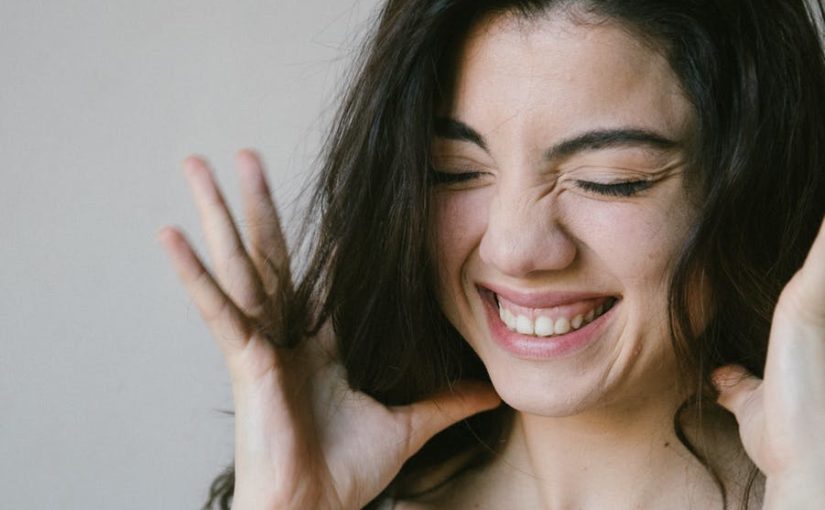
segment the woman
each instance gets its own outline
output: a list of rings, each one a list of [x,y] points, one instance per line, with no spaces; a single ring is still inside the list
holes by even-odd
[[[819,437],[825,423],[825,232],[817,233],[825,211],[825,101],[825,65],[816,26],[823,12],[798,1],[389,1],[331,134],[312,214],[320,218],[308,266],[293,289],[282,235],[257,156],[246,150],[237,155],[249,229],[246,250],[204,161],[191,157],[184,164],[203,222],[215,274],[211,275],[176,228],[162,229],[159,237],[226,356],[233,383],[236,423],[236,464],[213,484],[210,502],[241,509],[363,508],[387,504],[399,508],[814,508],[825,499],[825,443]]]

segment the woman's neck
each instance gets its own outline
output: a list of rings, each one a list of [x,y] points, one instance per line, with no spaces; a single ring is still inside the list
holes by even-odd
[[[509,467],[502,469],[520,480],[512,480],[535,500],[530,507],[547,509],[660,508],[722,508],[722,496],[708,470],[680,442],[674,430],[674,416],[682,400],[675,390],[668,392],[658,392],[656,399],[644,399],[623,405],[606,406],[577,415],[559,418],[517,413],[506,449],[500,460]]]

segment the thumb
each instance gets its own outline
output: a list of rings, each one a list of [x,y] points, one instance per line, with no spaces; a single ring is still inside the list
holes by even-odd
[[[715,370],[712,375],[712,380],[719,394],[717,402],[723,407],[734,414],[740,423],[750,405],[755,399],[758,391],[763,381],[753,375],[745,368],[737,365],[727,365]]]
[[[409,405],[396,408],[396,415],[408,424],[408,439],[406,443],[406,457],[413,456],[427,441],[440,431],[461,420],[483,411],[494,409],[501,404],[501,400],[491,385],[486,382],[465,380],[461,381],[451,388],[444,390],[429,398]]]
[[[819,231],[808,254],[800,272],[805,272],[804,283],[800,283],[803,300],[810,301],[813,306],[812,311],[816,317],[823,318],[822,311],[823,313],[822,305],[825,300],[825,294],[823,290],[825,286],[825,257],[825,218],[823,218]]]

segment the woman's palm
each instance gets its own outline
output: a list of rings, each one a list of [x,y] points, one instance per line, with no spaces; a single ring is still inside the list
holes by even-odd
[[[215,275],[209,272],[180,231],[172,227],[162,228],[158,236],[187,290],[213,334],[227,362],[232,382],[235,411],[235,508],[359,508],[376,496],[393,478],[405,460],[439,430],[474,413],[497,406],[500,400],[487,385],[466,383],[420,403],[391,409],[348,387],[343,366],[336,360],[334,333],[326,326],[316,337],[305,339],[293,347],[285,347],[284,301],[290,298],[292,284],[285,242],[258,157],[252,151],[240,151],[237,162],[242,184],[249,250],[247,250],[223,198],[204,160],[189,157],[183,164],[198,208]]]

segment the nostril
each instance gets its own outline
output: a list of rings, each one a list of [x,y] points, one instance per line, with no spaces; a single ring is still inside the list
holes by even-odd
[[[532,273],[565,269],[572,264],[576,257],[577,248],[573,240],[556,221],[545,217],[519,220],[517,229],[505,218],[491,217],[486,230],[480,241],[479,248],[479,256],[484,263],[509,276],[524,277]]]

